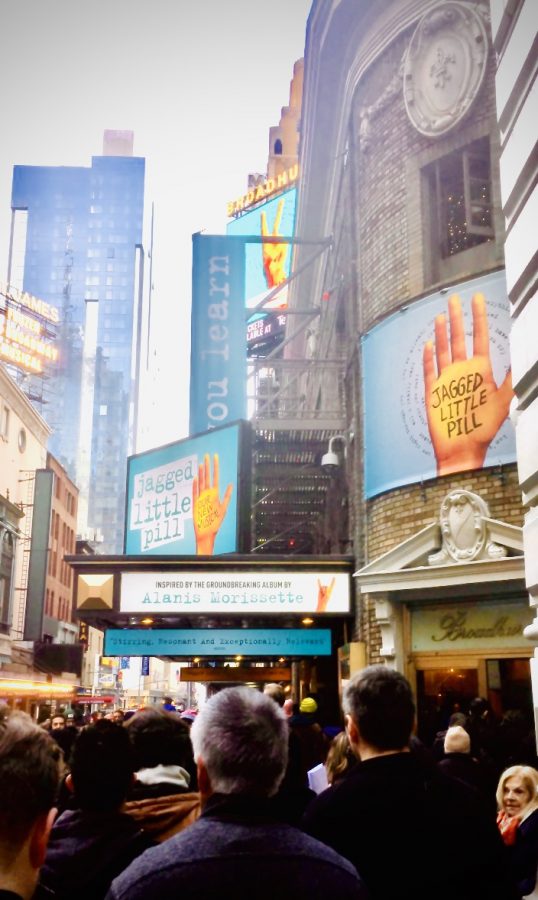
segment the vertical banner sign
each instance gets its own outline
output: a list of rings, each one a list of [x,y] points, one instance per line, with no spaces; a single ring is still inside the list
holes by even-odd
[[[141,676],[149,676],[150,664],[150,656],[142,656],[141,661]]]
[[[44,603],[50,539],[50,527],[52,507],[52,497],[54,481],[54,473],[47,469],[37,469],[35,475],[30,551],[29,556],[27,589],[24,626],[24,641],[38,641],[42,639],[43,630]]]
[[[246,417],[246,353],[244,299],[245,265],[243,240],[224,236],[194,234],[193,239],[193,274],[191,332],[190,414],[190,435],[196,434]]]
[[[87,648],[88,644],[88,624],[80,619],[79,624],[78,642]]]

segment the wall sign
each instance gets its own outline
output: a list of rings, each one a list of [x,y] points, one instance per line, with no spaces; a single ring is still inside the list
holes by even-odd
[[[446,474],[513,462],[516,458],[514,429],[508,415],[512,396],[509,347],[510,313],[504,272],[498,272],[456,285],[453,293],[437,292],[415,302],[383,320],[362,338],[363,363],[365,492],[367,497],[404,485]]]
[[[273,630],[259,629],[154,629],[150,630],[136,629],[112,629],[105,632],[105,652],[112,656],[128,655],[133,656],[207,656],[211,657],[222,656],[314,656],[331,654],[331,631],[327,629],[277,629]]]
[[[505,648],[526,646],[527,642],[522,631],[533,619],[533,611],[526,603],[521,604],[494,604],[470,606],[460,605],[435,609],[416,609],[411,612],[412,651],[451,651],[465,649]]]

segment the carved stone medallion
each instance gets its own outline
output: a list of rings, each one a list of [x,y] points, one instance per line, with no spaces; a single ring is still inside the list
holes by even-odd
[[[488,49],[487,33],[481,18],[473,5],[455,0],[448,0],[423,15],[412,37],[404,62],[404,101],[410,121],[419,132],[429,137],[444,134],[455,126],[468,111],[477,95],[485,74]]]
[[[497,559],[506,555],[506,549],[492,541],[487,526],[489,514],[487,504],[480,496],[460,488],[449,493],[442,502],[440,510],[440,525],[442,540],[442,549],[428,557],[428,564],[433,565],[441,565],[453,562],[466,562],[478,559]]]

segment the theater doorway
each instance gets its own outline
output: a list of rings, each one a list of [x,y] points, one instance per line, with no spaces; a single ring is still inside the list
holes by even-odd
[[[451,714],[460,711],[467,714],[471,700],[479,696],[487,699],[494,716],[499,722],[509,710],[519,710],[529,722],[529,728],[533,723],[533,710],[529,656],[487,656],[458,656],[441,660],[437,657],[418,657],[414,659],[411,676],[416,688],[417,716],[417,733],[420,739],[430,746],[437,732],[446,728]]]

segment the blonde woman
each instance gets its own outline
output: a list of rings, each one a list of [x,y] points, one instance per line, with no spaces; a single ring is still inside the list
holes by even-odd
[[[538,771],[529,766],[515,765],[505,770],[500,778],[496,794],[499,810],[497,821],[500,832],[509,854],[512,873],[521,897],[535,895],[538,864]]]
[[[335,736],[332,741],[328,752],[325,764],[328,782],[332,785],[340,781],[347,773],[352,768],[356,765],[357,761],[350,746],[348,737],[346,732],[342,731]]]

